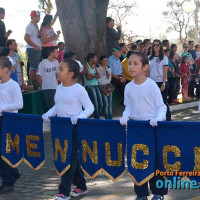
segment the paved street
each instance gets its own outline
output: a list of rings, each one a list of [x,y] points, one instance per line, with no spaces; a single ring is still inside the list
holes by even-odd
[[[53,200],[58,192],[58,186],[60,181],[60,177],[56,173],[54,169],[53,158],[52,153],[51,138],[49,133],[45,133],[45,150],[46,162],[42,168],[38,171],[34,171],[27,166],[26,164],[22,163],[19,168],[21,170],[22,176],[18,181],[15,186],[14,192],[8,194],[0,195],[0,200]],[[88,195],[81,198],[72,198],[75,200],[79,199],[86,200],[133,200],[135,196],[133,189],[133,183],[127,174],[121,179],[116,183],[114,183],[102,174],[93,180],[87,180],[88,190]],[[200,191],[188,190],[170,190],[168,196],[164,199],[169,200],[200,200]],[[200,115],[197,111],[197,108],[180,111],[172,112],[173,120],[180,121],[200,121]]]

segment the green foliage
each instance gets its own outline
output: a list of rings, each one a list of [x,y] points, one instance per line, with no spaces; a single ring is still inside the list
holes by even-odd
[[[39,8],[43,10],[45,13],[45,14],[49,14],[53,8],[53,6],[51,0],[38,0],[39,2]]]

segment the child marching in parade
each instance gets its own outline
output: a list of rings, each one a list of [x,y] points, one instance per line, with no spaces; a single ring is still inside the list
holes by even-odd
[[[127,84],[125,88],[124,100],[125,110],[121,119],[120,120],[121,125],[127,125],[128,119],[139,120],[150,120],[150,125],[157,126],[157,122],[166,120],[166,114],[167,108],[163,101],[160,90],[155,82],[149,78],[145,77],[145,73],[148,69],[148,62],[149,64],[148,57],[144,54],[139,52],[135,52],[130,56],[129,61],[129,66],[128,68],[130,75],[134,77],[134,80]],[[160,189],[156,188],[156,180],[163,179],[162,177],[154,176],[149,182],[151,190],[154,195],[153,200],[163,200],[168,191],[167,189]],[[147,200],[149,195],[148,186],[148,182],[140,186],[134,185],[134,189],[137,196],[135,200]]]
[[[12,65],[8,57],[0,57],[0,143],[1,141],[1,135],[3,122],[3,118],[2,113],[5,112],[12,112],[17,113],[20,108],[21,110],[23,106],[23,102],[22,93],[19,84],[10,78],[10,74],[12,67]],[[21,175],[18,169],[10,167],[5,161],[0,158],[0,175],[2,180],[2,184],[0,187],[0,194],[8,192],[12,192],[14,189],[14,185],[16,181]],[[0,148],[1,150],[1,146],[0,144]]]
[[[78,157],[78,146],[77,127],[76,123],[78,118],[88,118],[94,111],[94,107],[84,87],[77,83],[77,79],[79,75],[80,71],[79,66],[77,62],[71,59],[64,59],[60,64],[59,69],[57,74],[58,80],[63,83],[57,86],[55,97],[55,106],[50,109],[47,113],[43,114],[42,118],[45,120],[49,120],[50,117],[56,115],[59,117],[70,117],[73,125],[72,148],[71,160],[70,165],[70,169],[61,176],[61,183],[59,187],[59,193],[55,200],[70,200],[71,183],[75,184],[77,187],[71,192],[71,196],[78,196],[87,193],[87,189],[86,182],[82,169],[81,169]],[[84,112],[82,109],[83,106]]]

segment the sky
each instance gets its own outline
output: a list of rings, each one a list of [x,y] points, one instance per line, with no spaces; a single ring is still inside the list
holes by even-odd
[[[137,4],[137,8],[134,9],[133,16],[128,17],[126,25],[123,28],[126,30],[131,30],[134,35],[144,36],[141,38],[153,38],[158,37],[161,35],[166,35],[167,24],[162,17],[162,13],[165,9],[167,0],[135,0]],[[13,31],[10,38],[16,39],[17,42],[25,44],[24,37],[25,29],[30,21],[30,14],[31,10],[39,10],[38,5],[39,5],[38,0],[0,0],[0,6],[6,10],[6,15],[4,21],[6,26],[6,30],[11,30]],[[61,29],[59,20],[58,19],[54,25],[54,31],[61,30]],[[167,35],[168,39],[174,40],[178,37],[176,33],[172,33]],[[40,25],[45,14],[41,14],[41,20],[38,25]],[[52,10],[51,14],[55,14],[56,8]],[[63,41],[62,35],[58,41]],[[52,0],[53,4],[56,0]]]

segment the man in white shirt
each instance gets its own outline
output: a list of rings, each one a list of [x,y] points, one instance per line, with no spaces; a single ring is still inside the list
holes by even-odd
[[[47,107],[47,109],[49,109],[54,106],[54,98],[56,89],[58,85],[58,82],[56,76],[57,71],[59,67],[59,63],[57,59],[58,57],[58,49],[55,45],[54,47],[49,48],[49,54],[48,58],[43,60],[39,65],[37,75],[37,81],[39,86],[43,91],[43,97]]]
[[[42,43],[40,35],[40,32],[37,24],[40,20],[40,13],[37,11],[32,11],[30,15],[31,17],[31,21],[26,28],[24,39],[27,43],[26,50],[29,58],[30,64],[29,76],[31,81],[32,81],[34,88],[35,89],[37,89],[36,74],[36,72],[38,68],[38,66],[41,60],[41,53]]]

